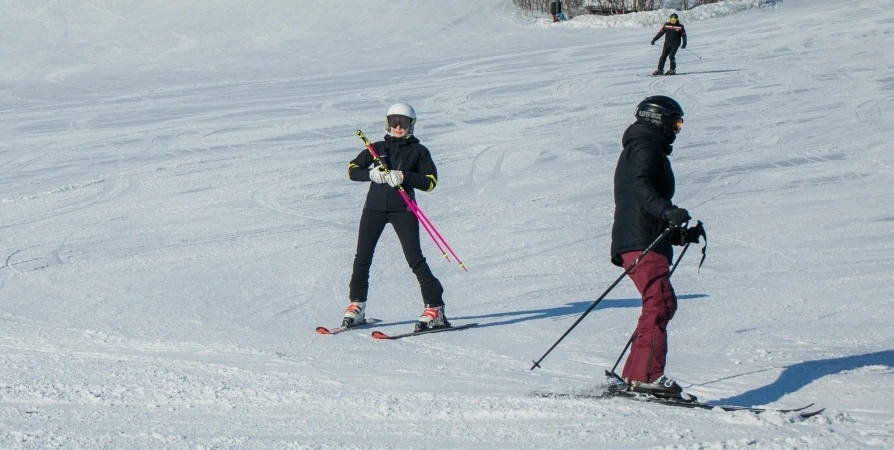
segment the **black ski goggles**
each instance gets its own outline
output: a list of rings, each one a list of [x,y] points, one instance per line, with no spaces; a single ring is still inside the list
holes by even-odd
[[[392,128],[400,128],[406,130],[414,123],[414,119],[406,116],[400,115],[392,115],[387,117],[388,125]]]

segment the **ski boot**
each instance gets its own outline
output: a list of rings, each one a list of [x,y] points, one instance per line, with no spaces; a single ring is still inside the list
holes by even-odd
[[[624,379],[628,385],[631,392],[643,393],[657,398],[673,400],[685,402],[698,402],[697,397],[684,392],[677,382],[673,379],[665,375],[661,375],[656,379],[651,382],[646,382]]]
[[[652,382],[646,382],[634,380],[629,380],[625,379],[629,387],[630,391],[648,394],[658,397],[678,396],[683,390],[676,381],[670,378],[665,375],[661,375]]]
[[[446,319],[444,312],[444,305],[434,306],[427,305],[415,327],[416,332],[429,330],[432,329],[442,328],[451,326],[449,322]]]
[[[365,317],[365,309],[366,303],[362,302],[352,301],[345,311],[343,320],[342,327],[349,328],[363,324],[366,322]]]
[[[675,75],[676,73],[675,69],[671,69],[667,71],[664,75]]]
[[[652,73],[653,76],[664,75],[664,71],[662,69],[658,69]]]

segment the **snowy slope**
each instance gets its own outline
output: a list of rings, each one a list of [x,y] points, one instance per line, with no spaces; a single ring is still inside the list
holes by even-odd
[[[0,300],[0,448],[432,448],[882,448],[894,446],[894,311],[894,189],[894,111],[894,1],[884,0],[729,2],[682,14],[691,50],[678,53],[679,77],[650,78],[660,50],[649,45],[665,12],[614,18],[579,17],[559,24],[517,13],[509,0],[356,0],[350,9],[283,1],[13,1],[0,6]],[[782,414],[681,410],[629,402],[534,398],[532,391],[578,392],[598,389],[635,326],[639,303],[634,286],[624,280],[534,372],[529,367],[621,273],[608,262],[612,176],[622,134],[638,101],[650,94],[672,95],[685,107],[687,119],[672,156],[678,184],[675,201],[705,223],[709,236],[706,264],[697,272],[698,252],[691,249],[673,278],[681,308],[670,325],[669,373],[710,403],[786,407],[815,402],[827,411],[806,421]],[[312,332],[316,325],[337,325],[344,307],[365,186],[345,179],[346,164],[363,148],[354,130],[381,137],[384,109],[396,100],[413,103],[420,117],[415,132],[432,151],[439,168],[439,188],[419,195],[420,205],[470,270],[442,261],[425,235],[422,245],[444,287],[452,322],[481,322],[476,329],[391,342],[373,341],[365,329],[327,338]],[[410,329],[422,308],[418,288],[390,229],[376,251],[368,315],[385,320],[379,329],[395,333]]]

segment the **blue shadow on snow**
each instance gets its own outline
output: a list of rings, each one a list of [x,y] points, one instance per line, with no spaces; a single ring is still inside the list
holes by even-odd
[[[740,406],[766,405],[778,400],[787,394],[795,392],[807,385],[825,376],[863,367],[876,365],[894,367],[894,350],[889,350],[878,352],[844,357],[802,362],[785,367],[778,379],[769,385],[759,388],[729,398],[708,402],[712,404],[724,404]]]
[[[480,324],[477,328],[508,325],[527,321],[561,317],[572,315],[579,315],[592,305],[593,301],[580,301],[566,304],[558,307],[541,309],[504,312],[480,315],[460,316],[454,317],[449,315],[449,306],[448,308],[448,320],[475,320],[493,318],[510,317],[505,320]],[[590,314],[598,310],[618,308],[641,308],[641,298],[633,299],[604,299]],[[703,298],[709,297],[704,294],[677,295],[678,301]]]

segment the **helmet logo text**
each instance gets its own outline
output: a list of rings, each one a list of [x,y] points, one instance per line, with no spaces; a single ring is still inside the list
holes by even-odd
[[[659,113],[648,111],[640,110],[636,113],[641,117],[649,119],[662,120],[662,115]]]

